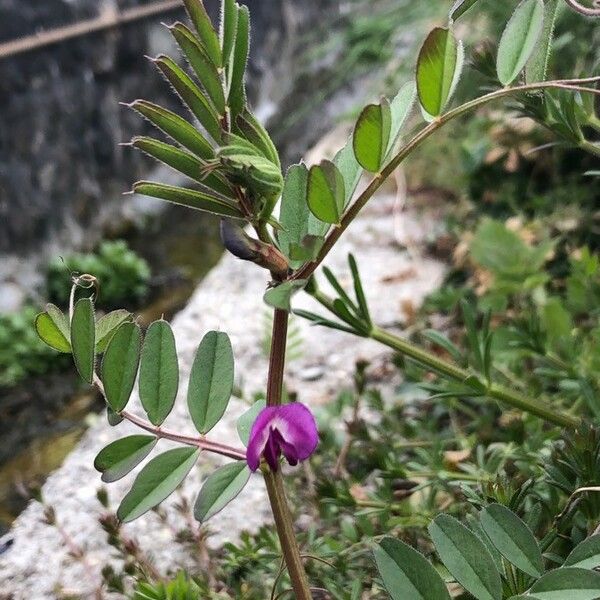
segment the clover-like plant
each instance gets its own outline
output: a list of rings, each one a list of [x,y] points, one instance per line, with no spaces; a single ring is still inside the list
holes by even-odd
[[[142,180],[133,185],[134,192],[220,216],[223,245],[233,254],[270,272],[265,301],[274,311],[266,403],[257,403],[237,423],[241,441],[249,451],[206,437],[223,415],[232,392],[234,364],[231,343],[225,333],[210,331],[200,343],[191,372],[187,397],[190,416],[200,435],[190,438],[161,426],[174,406],[179,380],[175,339],[167,321],[154,321],[144,334],[131,314],[120,310],[95,320],[94,299],[76,294],[95,285],[94,276],[86,275],[74,279],[68,316],[51,304],[35,321],[40,338],[58,351],[72,354],[81,377],[105,394],[111,425],[126,419],[145,432],[115,441],[99,453],[95,464],[105,482],[116,481],[144,461],[162,438],[178,445],[150,460],[139,473],[117,512],[122,521],[134,520],[166,498],[186,476],[203,451],[217,453],[233,460],[208,476],[196,500],[195,515],[202,522],[215,514],[242,490],[254,469],[263,473],[293,592],[298,600],[310,600],[312,593],[297,543],[280,467],[281,454],[292,464],[310,457],[318,440],[314,419],[307,408],[299,404],[281,405],[288,318],[292,294],[306,287],[339,321],[303,314],[317,322],[354,334],[371,337],[451,380],[458,387],[450,393],[497,400],[560,426],[572,427],[578,420],[556,408],[495,383],[489,353],[491,337],[487,328],[477,329],[474,317],[466,313],[470,351],[466,358],[442,336],[433,332],[428,337],[456,359],[448,362],[375,326],[354,260],[350,259],[355,298],[345,291],[330,271],[323,271],[339,296],[331,299],[320,292],[312,276],[335,244],[383,183],[415,149],[450,122],[494,101],[510,98],[568,143],[598,154],[598,144],[585,138],[586,125],[597,122],[591,97],[600,93],[595,86],[600,77],[546,81],[558,0],[524,0],[517,5],[498,44],[494,88],[456,107],[451,104],[465,64],[465,51],[454,24],[476,5],[477,0],[458,0],[450,9],[447,25],[432,29],[419,52],[415,81],[406,83],[391,101],[385,98],[362,109],[348,143],[333,158],[308,167],[302,163],[292,166],[283,176],[279,155],[267,131],[251,111],[245,94],[245,72],[249,50],[250,22],[248,9],[232,0],[223,0],[219,31],[214,29],[201,0],[184,0],[192,26],[179,22],[168,27],[188,62],[186,69],[164,54],[150,59],[189,111],[189,120],[144,99],[127,104],[162,132],[167,140],[143,136],[134,138],[130,144],[190,179],[189,188]],[[456,522],[440,517],[430,531],[443,560],[467,590],[482,598],[500,598],[501,578],[488,544]],[[384,582],[393,598],[448,598],[445,585],[424,559],[392,539],[381,544],[376,554]],[[546,598],[552,589],[549,581],[568,574],[571,582],[579,573],[566,572],[541,576],[539,552],[526,553],[534,545],[515,518],[498,507],[481,526],[506,546],[511,529],[522,534],[506,558],[535,580],[532,586],[508,583],[511,592]],[[146,419],[126,410],[136,379]],[[471,541],[459,544],[450,564],[445,559],[446,549],[456,547],[453,537]],[[465,555],[487,559],[485,572],[468,562]],[[422,114],[410,132],[403,129],[414,112]],[[477,588],[465,579],[468,567],[476,571]],[[592,571],[585,571],[584,580],[598,579]],[[369,180],[360,193],[356,193],[361,179]],[[586,7],[565,0],[578,10]]]

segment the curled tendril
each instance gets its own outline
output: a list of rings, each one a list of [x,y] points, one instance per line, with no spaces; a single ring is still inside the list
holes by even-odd
[[[577,12],[583,15],[591,17],[600,17],[600,0],[593,0],[593,7],[588,7],[581,4],[576,0],[565,0],[568,6]]]

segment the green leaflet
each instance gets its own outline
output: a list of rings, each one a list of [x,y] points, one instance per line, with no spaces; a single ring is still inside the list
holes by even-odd
[[[237,429],[240,439],[245,446],[248,446],[251,428],[258,415],[266,405],[266,400],[258,400],[243,414],[239,418],[237,422]]]
[[[248,59],[250,39],[250,18],[248,9],[245,5],[237,8],[238,15],[237,20],[237,32],[233,54],[233,60],[231,68],[230,86],[228,102],[232,121],[244,110],[246,103],[246,95],[244,79]]]
[[[102,473],[102,481],[106,483],[114,482],[122,478],[144,460],[152,450],[158,441],[157,437],[145,435],[133,435],[113,442],[100,451],[94,462],[94,466],[98,471]]]
[[[534,600],[596,600],[600,595],[600,573],[585,569],[570,567],[563,567],[546,573],[532,585],[529,591],[529,596]]]
[[[415,82],[411,82],[404,85],[392,101],[390,105],[391,111],[391,131],[386,155],[385,159],[389,159],[391,155],[394,151],[398,141],[404,124],[413,107],[417,94]]]
[[[206,434],[219,422],[225,411],[232,393],[234,380],[234,358],[230,340],[227,334],[222,332],[211,331],[204,336],[197,350],[190,376],[187,397],[189,412],[198,431],[202,434]]]
[[[356,158],[353,146],[353,135],[336,155],[334,159],[334,163],[342,175],[344,181],[345,195],[344,207],[348,206],[357,187],[363,173],[363,170]]]
[[[153,197],[194,209],[212,213],[222,216],[228,216],[237,218],[241,218],[242,214],[231,200],[203,186],[198,186],[200,189],[190,189],[158,183],[145,181],[135,182],[133,188],[133,192]]]
[[[178,115],[155,104],[142,100],[138,100],[126,106],[128,106],[138,112],[155,126],[181,145],[202,159],[207,160],[213,159],[215,154],[212,147],[203,135],[190,123]]]
[[[206,176],[203,175],[201,170],[206,163],[187,151],[158,140],[152,138],[141,136],[133,138],[131,143],[134,148],[138,149],[166,165],[208,188],[227,197],[233,193],[229,184],[216,173],[210,173]]]
[[[502,600],[502,582],[492,557],[482,541],[470,530],[452,517],[442,514],[437,517],[429,526],[428,530],[443,563],[449,571],[466,590],[480,600]]]
[[[121,522],[129,522],[134,520],[163,501],[181,484],[197,460],[201,450],[191,447],[183,447],[167,451],[151,460],[142,470],[136,478],[130,491],[123,499],[116,514]]]
[[[588,569],[594,569],[600,566],[600,535],[596,534],[587,538],[575,547],[567,557],[563,566],[567,566]]]
[[[406,544],[392,537],[384,537],[374,550],[376,564],[384,584],[392,599],[393,600],[450,600],[450,596],[444,583],[439,574],[423,555]]]
[[[460,65],[459,54],[459,47],[451,29],[434,28],[426,39],[420,51],[417,64],[417,91],[422,106],[429,115],[436,117],[442,113],[457,82],[457,69]]]
[[[131,318],[131,314],[128,310],[120,309],[108,313],[101,317],[97,322],[95,326],[96,352],[100,353],[104,352],[112,336],[120,325]]]
[[[340,224],[345,202],[345,185],[343,177],[338,168],[330,161],[324,160],[318,165],[313,165],[309,171],[308,182],[307,200],[310,210],[314,216],[325,223]]]
[[[221,47],[223,59],[223,65],[229,74],[231,70],[231,64],[232,54],[235,44],[235,39],[237,31],[237,27],[238,13],[237,6],[234,0],[223,0],[221,8],[220,35]]]
[[[307,282],[306,280],[290,280],[292,281],[287,281],[267,291],[264,296],[263,299],[266,304],[272,307],[290,312],[291,310],[291,299],[294,294],[302,289],[306,286]]]
[[[523,0],[517,7],[510,19],[503,33],[498,47],[497,64],[497,72],[499,81],[505,86],[511,84],[525,67],[534,49],[543,27],[544,13],[544,5],[542,0]]]
[[[36,317],[34,326],[38,335],[43,342],[52,348],[63,353],[71,353],[70,332],[70,327],[66,316],[54,304],[47,304],[45,312],[40,313]]]
[[[250,477],[251,473],[246,463],[242,461],[238,461],[219,468],[208,477],[204,483],[195,503],[194,510],[194,517],[202,524],[220,511],[240,493],[247,483]]]
[[[526,66],[526,83],[531,83],[543,81],[546,79],[548,67],[552,50],[552,45],[554,34],[554,30],[558,13],[559,5],[559,0],[546,0],[544,6],[543,29],[539,41],[535,46],[531,57]]]
[[[474,5],[478,0],[456,0],[453,5],[449,13],[449,19],[452,21],[456,21]]]
[[[206,52],[206,50],[190,30],[183,23],[176,23],[169,28],[201,84],[206,91],[216,111],[221,118],[225,113],[225,97],[222,82],[219,74],[215,65]]]
[[[91,384],[93,381],[95,362],[95,328],[94,307],[91,298],[81,298],[75,305],[71,322],[71,346],[75,365],[80,375],[86,382]]]
[[[139,387],[140,399],[150,421],[155,425],[160,425],[172,410],[178,390],[179,380],[178,361],[174,336],[170,326],[166,321],[160,320],[152,323],[146,333],[141,356]]]
[[[387,153],[391,130],[392,116],[389,102],[384,97],[378,105],[372,104],[365,107],[358,118],[354,131],[353,138],[354,153],[359,164],[368,171],[374,173],[380,171]]]
[[[111,338],[102,361],[101,372],[107,403],[114,412],[119,413],[126,407],[133,389],[139,366],[141,343],[141,330],[136,323],[129,322],[121,325]]]
[[[302,163],[290,167],[286,175],[281,201],[279,220],[283,228],[278,235],[279,247],[285,255],[290,259],[291,248],[301,243],[304,238],[308,233],[308,225],[310,212],[307,201],[308,173],[307,167]],[[293,261],[291,267],[297,267],[303,261]]]
[[[218,36],[207,13],[203,4],[202,0],[182,0],[198,34],[200,40],[212,62],[218,67],[222,66],[222,61],[221,50]]]
[[[544,569],[542,555],[536,540],[532,533],[527,526],[520,518],[507,508],[499,504],[491,504],[482,510],[480,519],[482,528],[498,551],[510,562],[524,572],[534,577],[540,577]]]
[[[171,59],[163,55],[153,60],[153,62],[169,82],[192,113],[215,141],[219,141],[221,137],[222,133],[218,114],[206,96],[187,74]]]
[[[279,156],[276,148],[271,138],[266,130],[251,112],[245,110],[235,121],[235,125],[238,129],[238,133],[254,146],[262,150],[263,155],[279,168],[281,167]]]

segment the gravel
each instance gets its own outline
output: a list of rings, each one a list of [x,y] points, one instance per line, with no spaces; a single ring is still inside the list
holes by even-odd
[[[111,429],[103,417],[98,417],[61,467],[47,479],[42,491],[46,503],[54,507],[61,531],[44,523],[42,505],[33,501],[16,521],[8,537],[13,542],[0,556],[0,598],[46,600],[70,595],[91,599],[100,579],[100,569],[107,563],[119,564],[97,519],[106,511],[95,498],[101,479],[92,466],[96,453],[110,441],[136,431],[127,422]],[[236,358],[236,381],[245,398],[233,398],[223,420],[209,437],[240,447],[235,420],[245,411],[254,393],[264,390],[267,368],[264,341],[268,328],[268,312],[262,301],[266,279],[255,266],[226,255],[196,290],[187,307],[174,318],[173,327],[177,341],[182,383],[175,409],[164,424],[166,428],[194,435],[186,410],[185,392],[193,355],[202,335],[213,328],[230,334]],[[442,263],[422,256],[422,244],[439,224],[432,211],[405,209],[398,215],[396,197],[390,193],[377,196],[328,257],[327,263],[346,285],[350,281],[346,258],[351,251],[359,261],[373,316],[378,323],[398,327],[427,294],[439,286],[445,273]],[[286,386],[298,394],[298,399],[313,406],[326,402],[342,389],[351,386],[355,361],[359,358],[369,360],[377,372],[389,361],[390,351],[370,340],[351,338],[340,332],[312,326],[295,317],[292,326],[302,344],[287,365]],[[180,491],[163,503],[165,519],[152,512],[123,527],[124,534],[137,540],[144,551],[154,559],[161,572],[171,572],[191,563],[184,544],[173,544],[173,528],[185,528],[185,521],[175,505],[183,496],[192,502],[205,476],[219,461],[218,457],[204,455],[183,484]],[[242,530],[253,530],[271,519],[261,478],[255,475],[241,496],[210,522],[210,548],[218,548],[224,541],[235,539]],[[134,473],[108,487],[111,508],[115,509],[133,481]],[[301,294],[294,299],[295,307],[322,311],[308,296]],[[69,543],[85,549],[85,560],[73,560],[69,555]],[[397,375],[383,377],[383,394],[392,395]],[[133,411],[140,412],[137,395],[129,403]],[[402,248],[402,236],[406,236],[411,251]],[[158,451],[168,449],[169,443],[160,441]],[[393,225],[401,220],[402,228]]]

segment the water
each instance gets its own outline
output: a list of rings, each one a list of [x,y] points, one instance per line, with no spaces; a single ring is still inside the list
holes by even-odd
[[[39,487],[50,473],[61,465],[64,459],[76,445],[86,428],[86,417],[103,409],[103,402],[92,390],[82,388],[73,369],[65,373],[38,378],[5,394],[5,398],[0,397],[0,407],[13,406],[0,414],[0,430],[4,448],[0,448],[0,536],[4,533],[26,505],[33,489]],[[223,251],[218,232],[218,220],[211,216],[177,207],[169,207],[165,211],[149,220],[144,228],[126,235],[129,245],[150,263],[155,284],[147,304],[136,311],[143,325],[163,316],[169,318],[184,306],[199,282],[218,261]],[[4,431],[2,421],[9,426]]]

